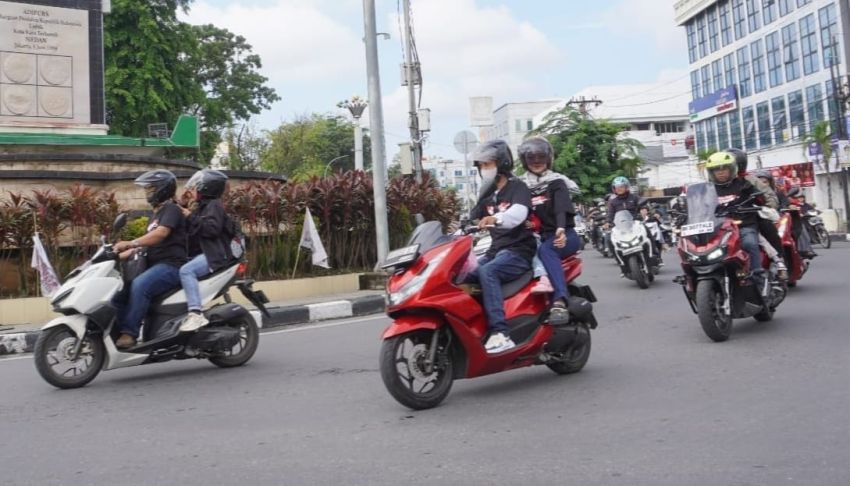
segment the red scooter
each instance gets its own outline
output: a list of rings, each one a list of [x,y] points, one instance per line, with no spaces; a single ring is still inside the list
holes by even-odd
[[[681,226],[678,248],[684,275],[676,278],[676,282],[681,284],[692,310],[698,315],[701,326],[708,337],[717,342],[725,341],[730,337],[733,318],[753,317],[759,321],[770,321],[775,310],[785,297],[786,287],[779,280],[766,255],[762,251],[762,267],[768,270],[761,284],[757,284],[750,275],[749,255],[742,247],[736,215],[759,211],[749,200],[734,206],[720,206],[713,184],[702,183],[689,186],[687,196],[688,223]]]
[[[783,209],[779,219],[776,224],[783,250],[783,255],[788,271],[787,287],[796,287],[797,283],[801,279],[808,269],[809,261],[802,258],[797,248],[792,229],[793,224],[793,216],[788,209]]]
[[[459,283],[473,256],[473,238],[467,230],[456,236],[444,235],[439,222],[426,222],[416,228],[408,246],[391,252],[382,266],[396,270],[387,283],[387,313],[394,320],[384,332],[380,356],[381,376],[388,391],[398,402],[413,409],[435,408],[448,394],[454,379],[470,378],[543,363],[559,375],[579,372],[588,360],[591,348],[590,330],[597,326],[591,303],[597,301],[590,287],[576,284],[575,280],[581,272],[581,260],[574,256],[563,260],[562,266],[570,290],[569,323],[556,325],[548,323],[549,305],[547,295],[530,293],[533,281],[531,270],[517,280],[503,285],[504,307],[511,338],[518,346],[502,353],[488,354],[483,346],[488,336],[486,317],[480,299],[479,287]]]

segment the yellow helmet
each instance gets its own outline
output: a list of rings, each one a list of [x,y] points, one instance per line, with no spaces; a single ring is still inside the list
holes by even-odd
[[[730,179],[723,184],[730,182],[734,178],[737,168],[736,158],[734,154],[727,152],[716,152],[709,157],[705,164],[705,166],[709,180],[713,183],[718,184],[714,177],[714,172],[719,169],[730,168]]]

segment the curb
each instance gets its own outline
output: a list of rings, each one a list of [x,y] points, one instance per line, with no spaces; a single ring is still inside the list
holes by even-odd
[[[293,325],[325,320],[353,317],[382,313],[385,309],[384,295],[370,295],[349,300],[342,300],[311,304],[274,307],[267,308],[270,316],[263,319],[262,330],[274,329]],[[16,354],[31,353],[40,334],[40,330],[24,332],[0,334],[0,356]]]

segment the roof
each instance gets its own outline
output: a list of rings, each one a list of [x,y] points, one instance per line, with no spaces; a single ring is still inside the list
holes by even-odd
[[[0,133],[0,145],[52,145],[75,146],[112,146],[135,147],[158,147],[162,148],[173,147],[198,148],[200,140],[198,118],[181,114],[174,130],[169,138],[134,138],[116,135],[95,135],[73,134],[39,133]]]

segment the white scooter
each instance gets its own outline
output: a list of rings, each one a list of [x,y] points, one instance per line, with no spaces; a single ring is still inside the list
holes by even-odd
[[[641,289],[646,289],[654,279],[654,275],[658,273],[660,260],[648,230],[644,224],[635,221],[630,211],[622,210],[616,213],[614,219],[614,227],[611,233],[611,239],[615,257],[624,277],[635,280]]]
[[[204,278],[199,282],[202,302],[206,304],[222,295],[227,303],[213,306],[204,312],[210,324],[194,332],[180,332],[179,327],[187,312],[185,293],[179,288],[154,300],[144,321],[142,341],[132,348],[124,350],[117,349],[114,341],[117,337],[117,310],[112,303],[113,297],[125,287],[117,255],[103,236],[101,246],[91,259],[70,273],[51,301],[54,311],[63,315],[52,320],[43,327],[34,349],[34,358],[37,371],[49,383],[59,388],[75,388],[84,386],[96,377],[100,371],[179,359],[207,359],[219,367],[233,367],[242,365],[250,359],[257,349],[262,318],[260,312],[268,316],[264,304],[269,301],[262,292],[251,290],[252,280],[238,280],[240,272],[244,272],[244,264],[238,261]],[[250,312],[242,306],[231,302],[228,291],[234,284],[259,311]],[[113,226],[113,235],[117,234],[127,221],[126,214],[120,214]]]

